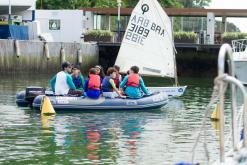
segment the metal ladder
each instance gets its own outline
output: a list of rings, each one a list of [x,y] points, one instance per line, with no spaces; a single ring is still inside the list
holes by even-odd
[[[230,83],[231,85],[231,117],[232,123],[231,127],[232,131],[232,147],[233,151],[237,151],[239,150],[238,145],[240,141],[238,138],[239,131],[237,127],[236,114],[237,107],[236,96],[236,91],[237,87],[238,87],[243,95],[243,120],[244,132],[246,135],[247,131],[247,93],[243,85],[239,80],[234,77],[234,65],[233,58],[232,54],[233,54],[231,46],[228,44],[224,44],[220,49],[219,55],[218,58],[218,77],[222,77],[222,81],[219,81],[219,91],[220,95],[219,98],[219,102],[220,108],[219,106],[220,118],[220,163],[224,163],[226,158],[225,155],[225,138],[224,133],[225,125],[224,104],[225,99],[224,97],[225,93],[224,86],[225,83]],[[229,68],[229,74],[225,74],[225,63],[228,58]],[[247,136],[244,135],[244,139],[242,147],[247,148]]]

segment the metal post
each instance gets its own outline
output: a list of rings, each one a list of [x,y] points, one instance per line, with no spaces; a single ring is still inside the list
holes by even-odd
[[[117,37],[117,41],[121,42],[120,41],[120,19],[121,5],[121,0],[117,0],[118,8],[118,17],[117,21],[118,25],[117,34],[118,32]]]
[[[11,0],[9,0],[9,8],[8,19],[8,23],[9,25],[12,24],[11,17],[11,12],[12,14],[11,7]]]

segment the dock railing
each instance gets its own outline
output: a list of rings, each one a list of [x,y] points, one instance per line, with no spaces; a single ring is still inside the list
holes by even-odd
[[[236,40],[232,40],[232,47],[234,52],[244,52],[246,50],[247,46],[247,39],[240,39]]]

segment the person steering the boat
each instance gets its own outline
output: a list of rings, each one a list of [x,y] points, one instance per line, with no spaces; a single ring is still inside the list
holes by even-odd
[[[74,67],[72,70],[72,72],[71,77],[72,75],[73,82],[77,90],[82,90],[83,92],[84,88],[84,83],[85,85],[84,79],[82,75],[80,70],[78,68]]]
[[[76,88],[73,82],[71,75],[69,74],[71,71],[71,64],[69,62],[65,62],[63,63],[62,64],[62,71],[58,72],[50,81],[50,83],[52,90],[55,94],[56,95],[73,95],[82,96],[84,92],[80,90],[76,90]]]
[[[96,68],[91,68],[89,71],[89,75],[85,82],[85,84],[84,88],[86,93],[84,94],[88,95],[86,96],[92,99],[98,99],[100,97],[101,93],[101,82],[100,77],[97,73],[97,72]]]
[[[129,75],[125,76],[125,77],[122,82],[121,81],[120,88],[123,90],[125,88],[124,92],[128,97],[133,98],[139,98],[143,97],[143,93],[147,95],[149,95],[149,93],[145,85],[143,80],[139,75],[139,68],[136,66],[132,66],[129,71]]]
[[[103,96],[109,98],[114,98],[118,97],[122,98],[126,98],[126,96],[123,96],[117,88],[115,84],[114,79],[116,79],[117,75],[117,73],[118,73],[116,69],[112,67],[110,67],[109,69],[108,67],[107,73],[107,77],[106,75],[104,79],[103,78],[102,86]]]

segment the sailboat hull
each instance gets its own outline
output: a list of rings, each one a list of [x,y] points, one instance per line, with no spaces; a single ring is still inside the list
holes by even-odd
[[[183,95],[184,95],[185,89],[186,91],[187,86],[179,86],[175,87],[148,87],[148,88],[151,93],[162,92],[166,93],[168,96],[168,97],[172,98],[170,97],[179,97]]]

